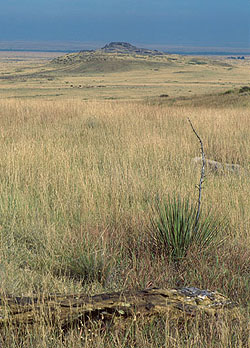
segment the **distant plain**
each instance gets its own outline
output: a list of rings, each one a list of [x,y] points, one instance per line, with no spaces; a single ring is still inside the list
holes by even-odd
[[[156,57],[131,56],[127,55],[120,56],[112,54],[90,54],[80,60],[75,53],[67,56],[73,57],[73,63],[69,64],[51,64],[50,59],[60,56],[66,57],[61,53],[39,52],[0,52],[0,98],[40,98],[45,99],[76,98],[82,100],[96,99],[107,100],[144,100],[158,97],[162,95],[168,95],[171,100],[182,96],[190,98],[197,95],[214,94],[237,88],[250,83],[250,58],[248,57],[244,60],[234,60],[223,57],[198,57],[174,55],[168,55]]]

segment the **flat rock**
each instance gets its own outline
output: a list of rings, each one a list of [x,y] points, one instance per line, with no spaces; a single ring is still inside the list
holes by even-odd
[[[207,159],[205,159],[205,164],[208,170],[215,172],[225,172],[240,173],[241,169],[241,166],[237,164],[233,164],[223,163],[213,160]],[[196,157],[192,159],[192,162],[196,165],[202,165],[202,157]]]
[[[233,314],[233,310],[237,309],[237,304],[232,301],[223,295],[216,291],[205,290],[194,287],[185,287],[177,289],[166,289],[152,288],[139,291],[128,291],[107,293],[91,296],[84,294],[63,295],[59,294],[46,296],[42,294],[36,297],[22,297],[0,296],[0,326],[10,325],[32,324],[43,321],[51,325],[55,325],[64,328],[90,320],[112,320],[114,317],[125,318],[137,316],[140,317],[156,315],[162,316],[167,315],[170,319],[193,317],[200,313],[205,313],[208,315],[214,315],[220,312],[229,311]]]

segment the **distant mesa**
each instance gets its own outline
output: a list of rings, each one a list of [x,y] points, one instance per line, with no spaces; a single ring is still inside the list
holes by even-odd
[[[99,49],[103,52],[108,53],[114,53],[129,54],[148,55],[164,55],[164,53],[157,50],[153,50],[141,48],[139,48],[126,42],[112,42]]]
[[[147,69],[158,70],[160,66],[165,66],[165,64],[172,64],[168,60],[168,55],[157,50],[152,50],[143,48],[139,48],[127,42],[112,42],[99,49],[95,50],[85,50],[75,53],[70,53],[53,59],[50,64],[63,67],[63,72],[74,73],[103,73],[127,71],[138,69]],[[157,58],[161,56],[161,60]]]

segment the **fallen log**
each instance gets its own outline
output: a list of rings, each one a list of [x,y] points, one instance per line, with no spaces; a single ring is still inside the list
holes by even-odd
[[[125,318],[139,316],[167,315],[171,318],[188,317],[193,317],[200,313],[206,313],[212,315],[227,310],[231,310],[238,305],[216,291],[203,290],[193,287],[185,287],[178,289],[162,289],[154,288],[138,291],[130,291],[107,293],[91,296],[86,296],[85,294],[69,295],[62,295],[58,294],[46,296],[42,295],[35,297],[22,297],[0,296],[0,327],[8,325],[16,326],[25,324],[34,324],[43,321],[48,324],[58,326],[63,329],[81,323],[85,323],[90,320],[109,320],[116,317]]]

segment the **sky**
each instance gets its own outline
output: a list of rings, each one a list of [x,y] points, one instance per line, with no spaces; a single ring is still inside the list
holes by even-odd
[[[245,0],[0,0],[0,41],[62,41],[99,42],[124,41],[132,43],[141,43],[157,45],[172,45],[213,47],[250,48],[250,0]]]

